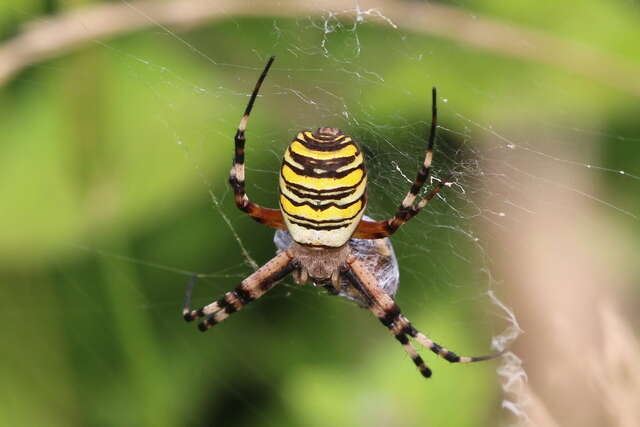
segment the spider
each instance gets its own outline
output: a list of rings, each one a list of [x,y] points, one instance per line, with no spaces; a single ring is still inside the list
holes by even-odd
[[[463,357],[441,346],[413,327],[393,299],[397,282],[390,287],[381,285],[381,275],[375,268],[376,262],[393,252],[387,238],[422,210],[445,184],[446,180],[439,183],[420,201],[416,202],[417,196],[430,174],[437,123],[436,87],[432,88],[432,119],[424,161],[411,188],[400,205],[394,217],[385,221],[375,221],[363,216],[367,200],[366,188],[367,176],[362,153],[358,145],[353,139],[337,128],[321,127],[314,131],[300,131],[285,151],[279,179],[279,209],[264,208],[250,201],[245,191],[245,172],[244,161],[245,133],[250,115],[261,86],[275,58],[271,57],[259,77],[235,134],[235,153],[229,179],[238,208],[260,223],[278,230],[281,249],[278,254],[218,300],[195,310],[189,307],[196,276],[188,284],[183,309],[183,318],[189,322],[203,317],[198,329],[206,331],[272,289],[277,282],[292,273],[296,283],[303,284],[310,280],[315,286],[322,286],[333,294],[341,294],[368,308],[395,337],[424,377],[431,377],[431,372],[411,342],[410,338],[452,363],[470,363],[498,357],[501,353],[476,357]],[[382,243],[381,250],[363,250],[362,239]],[[366,260],[364,254],[373,255],[373,262]]]

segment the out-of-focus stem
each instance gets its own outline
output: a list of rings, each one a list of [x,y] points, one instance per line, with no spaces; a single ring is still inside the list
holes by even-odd
[[[0,46],[0,85],[4,84],[24,68],[74,49],[89,42],[104,39],[158,25],[175,29],[181,27],[194,27],[215,20],[251,16],[286,17],[292,18],[313,15],[321,16],[330,12],[340,18],[366,16],[383,25],[391,23],[406,30],[433,35],[503,55],[555,66],[633,94],[640,95],[640,65],[584,45],[560,39],[541,31],[528,29],[487,17],[480,16],[461,9],[437,4],[386,0],[363,0],[358,7],[346,8],[344,0],[319,0],[311,2],[283,1],[192,0],[162,2],[148,0],[144,1],[103,4],[75,9],[44,21],[40,20],[26,26],[24,31]]]

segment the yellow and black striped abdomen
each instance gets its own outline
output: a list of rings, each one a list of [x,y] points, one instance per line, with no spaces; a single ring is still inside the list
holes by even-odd
[[[333,128],[320,128],[313,132],[309,131],[301,131],[285,152],[279,180],[280,194],[280,206],[288,229],[294,241],[300,244],[327,247],[340,247],[348,241],[361,219],[366,203],[366,173],[363,156],[359,147],[350,137]]]

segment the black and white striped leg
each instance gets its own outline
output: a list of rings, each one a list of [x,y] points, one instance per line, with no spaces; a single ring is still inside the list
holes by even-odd
[[[470,357],[468,356],[460,356],[455,353],[454,352],[443,347],[429,338],[424,334],[415,329],[408,320],[404,316],[400,316],[401,318],[400,322],[404,324],[404,329],[408,335],[415,339],[421,344],[439,356],[452,363],[470,363],[494,359],[504,354],[505,350],[494,354]]]
[[[275,58],[271,57],[268,61],[256,84],[244,113],[238,127],[234,138],[235,148],[235,152],[232,166],[230,171],[229,182],[234,192],[234,200],[239,209],[248,214],[254,219],[261,223],[274,228],[283,229],[284,225],[281,212],[277,209],[264,208],[250,201],[245,190],[245,134],[250,114],[261,86]]]
[[[371,302],[369,308],[401,343],[425,376],[430,376],[431,372],[426,375],[420,365],[421,359],[415,359],[406,345],[409,336],[425,347],[446,360],[453,363],[469,363],[493,359],[500,356],[503,352],[489,355],[474,357],[460,356],[436,343],[424,334],[415,329],[411,323],[402,313],[391,297],[376,285],[375,278],[360,261],[352,257],[348,261],[351,270],[344,273],[345,276],[353,286],[362,292]]]
[[[430,175],[437,127],[437,92],[435,86],[432,90],[432,118],[424,160],[409,191],[406,195],[393,218],[385,221],[361,221],[354,235],[355,238],[376,239],[386,237],[391,235],[405,223],[418,214],[441,189],[448,183],[449,177],[439,183],[424,197],[420,201],[416,203],[419,193]]]
[[[283,251],[241,282],[234,290],[228,292],[221,298],[196,310],[190,309],[190,301],[195,280],[195,275],[188,285],[182,313],[185,320],[189,322],[204,317],[206,318],[198,326],[201,331],[205,331],[222,321],[249,303],[261,297],[278,282],[294,270],[298,266],[288,251]]]
[[[426,364],[415,348],[410,342],[406,334],[392,322],[387,321],[389,317],[387,312],[381,308],[375,297],[369,293],[363,285],[361,281],[351,270],[346,270],[343,275],[365,298],[368,304],[367,308],[381,321],[401,344],[404,350],[425,378],[431,377],[432,372]],[[394,304],[395,308],[398,307]]]
[[[250,115],[252,109],[262,84],[275,58],[272,56],[268,61],[255,86],[238,127],[234,138],[235,146],[235,153],[232,167],[230,173],[229,181],[231,186],[234,191],[236,204],[241,209],[247,212],[250,202],[245,192],[245,170],[244,166],[245,156],[245,133]]]
[[[435,141],[437,125],[437,92],[435,86],[432,89],[432,118],[425,156],[423,163],[417,174],[412,186],[400,205],[396,214],[389,222],[390,228],[394,230],[398,228],[407,221],[418,213],[428,202],[427,198],[420,201],[418,205],[414,205],[416,198],[430,175],[433,156],[433,149]]]
[[[423,164],[419,170],[412,186],[410,190],[405,197],[399,209],[401,210],[409,208],[414,202],[425,182],[429,178],[433,156],[433,149],[435,140],[437,125],[437,94],[435,86],[432,90],[432,120]]]

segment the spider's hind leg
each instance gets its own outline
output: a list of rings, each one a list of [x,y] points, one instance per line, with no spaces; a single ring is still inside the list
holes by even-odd
[[[416,203],[418,196],[426,181],[428,181],[431,173],[432,160],[437,128],[437,97],[436,88],[432,87],[432,116],[431,125],[427,140],[427,144],[423,163],[417,174],[412,186],[406,195],[393,218],[385,221],[376,221],[362,220],[359,224],[354,234],[354,238],[369,239],[377,239],[390,236],[394,233],[404,224],[420,212],[441,189],[447,183],[448,179],[442,181],[431,190],[426,196]]]
[[[232,166],[230,172],[229,183],[234,192],[234,199],[238,208],[260,223],[276,229],[285,229],[281,211],[278,209],[265,208],[252,202],[247,195],[245,189],[245,146],[246,138],[245,133],[248,123],[250,114],[259,92],[261,86],[266,77],[275,57],[271,57],[268,61],[255,86],[239,124],[234,139],[235,149],[235,153]]]

